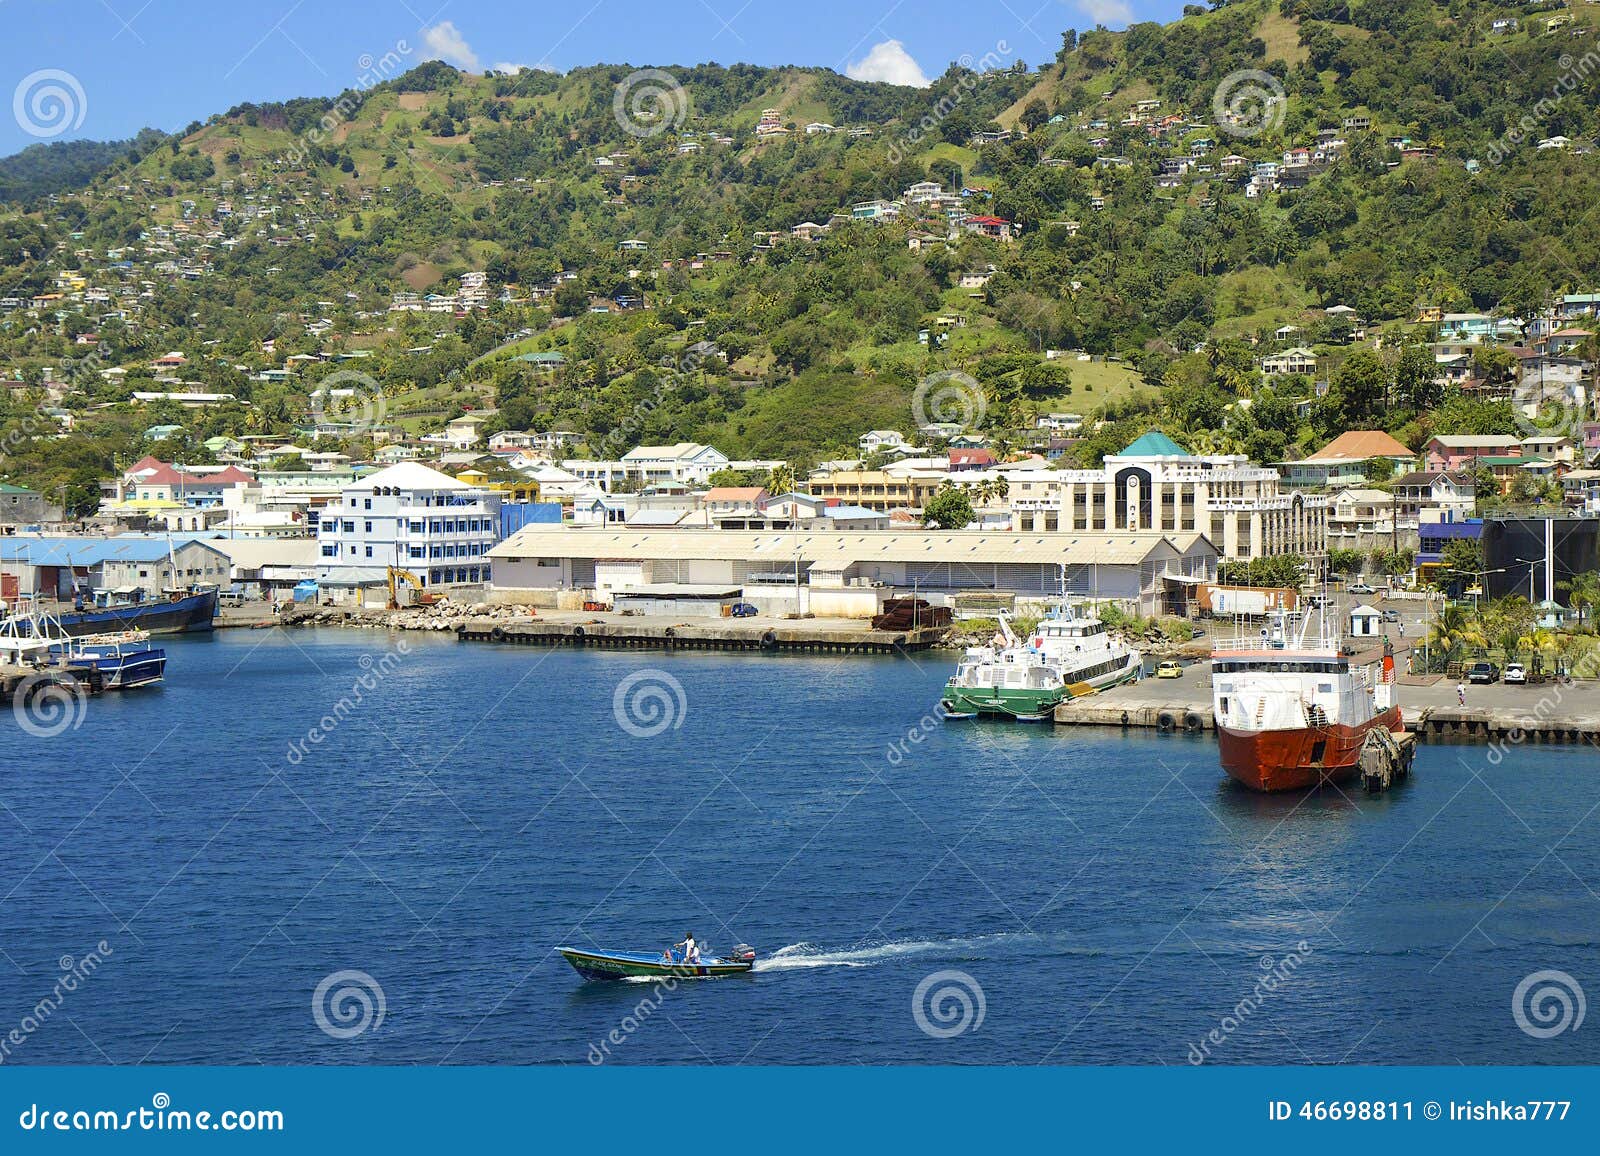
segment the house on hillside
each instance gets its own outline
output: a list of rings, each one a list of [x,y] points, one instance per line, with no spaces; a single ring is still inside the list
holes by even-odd
[[[1303,347],[1293,347],[1278,354],[1267,357],[1262,362],[1262,371],[1269,376],[1299,374],[1310,376],[1315,374],[1317,365],[1316,355],[1310,349]]]

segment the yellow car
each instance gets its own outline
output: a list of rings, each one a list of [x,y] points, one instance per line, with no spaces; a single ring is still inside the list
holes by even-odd
[[[1183,671],[1181,664],[1175,661],[1163,661],[1157,666],[1156,677],[1160,679],[1174,679],[1182,677]]]

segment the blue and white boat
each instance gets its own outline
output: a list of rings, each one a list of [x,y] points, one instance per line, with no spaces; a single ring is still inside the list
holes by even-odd
[[[71,657],[76,661],[92,665],[101,671],[104,689],[126,689],[163,681],[166,658],[164,649],[149,645],[150,634],[145,631],[124,631],[119,633],[86,636],[71,639]]]
[[[140,629],[79,636],[74,636],[65,631],[59,618],[27,602],[20,602],[17,612],[0,621],[0,656],[10,656],[10,661],[39,665],[53,661],[72,666],[91,666],[100,672],[100,688],[105,689],[124,689],[163,681],[166,658],[164,649],[150,646],[150,633]]]

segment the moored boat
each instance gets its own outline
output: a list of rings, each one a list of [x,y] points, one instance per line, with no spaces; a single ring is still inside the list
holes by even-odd
[[[75,637],[89,635],[134,630],[163,635],[212,630],[217,608],[218,591],[214,586],[187,591],[174,591],[163,600],[153,599],[143,600],[104,591],[98,592],[93,599],[59,615],[60,625],[67,634]]]
[[[1404,719],[1393,699],[1394,658],[1386,649],[1377,663],[1358,663],[1340,652],[1335,640],[1327,636],[1326,619],[1319,639],[1307,640],[1308,617],[1291,631],[1289,617],[1280,611],[1270,617],[1259,641],[1222,643],[1213,651],[1213,706],[1222,767],[1233,779],[1252,789],[1269,792],[1302,789],[1345,782],[1359,774],[1362,752],[1373,730],[1401,733]]]
[[[984,716],[1030,721],[1045,720],[1061,702],[1139,678],[1142,666],[1141,653],[1112,635],[1104,623],[1065,600],[1037,625],[1028,639],[1017,638],[1004,614],[1000,618],[1000,631],[990,646],[969,648],[945,689],[941,704],[947,716],[961,718]]]
[[[70,639],[70,656],[76,661],[88,663],[102,672],[104,689],[126,689],[163,681],[166,656],[164,649],[151,647],[149,643],[150,635],[145,631],[125,631],[111,634],[84,636]]]
[[[682,962],[682,953],[677,951],[661,952],[597,951],[559,947],[558,952],[587,980],[611,981],[638,978],[670,978],[693,979],[714,978],[751,972],[755,967],[756,955],[754,949],[742,944],[732,949],[725,958],[703,957],[698,963],[689,964]]]

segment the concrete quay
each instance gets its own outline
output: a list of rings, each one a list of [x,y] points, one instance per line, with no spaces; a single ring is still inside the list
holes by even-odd
[[[575,615],[542,612],[539,618],[507,622],[475,617],[456,627],[459,639],[538,647],[590,647],[610,649],[644,649],[823,654],[900,654],[925,650],[939,643],[948,631],[942,628],[898,631],[872,630],[857,619],[673,619],[659,616]]]
[[[1408,731],[1425,743],[1600,745],[1600,681],[1554,682],[1536,685],[1468,685],[1464,707],[1458,703],[1456,684],[1440,676],[1400,677],[1395,692]],[[1181,679],[1152,678],[1060,704],[1053,714],[1056,724],[1199,733],[1214,731],[1209,662],[1186,665]]]

